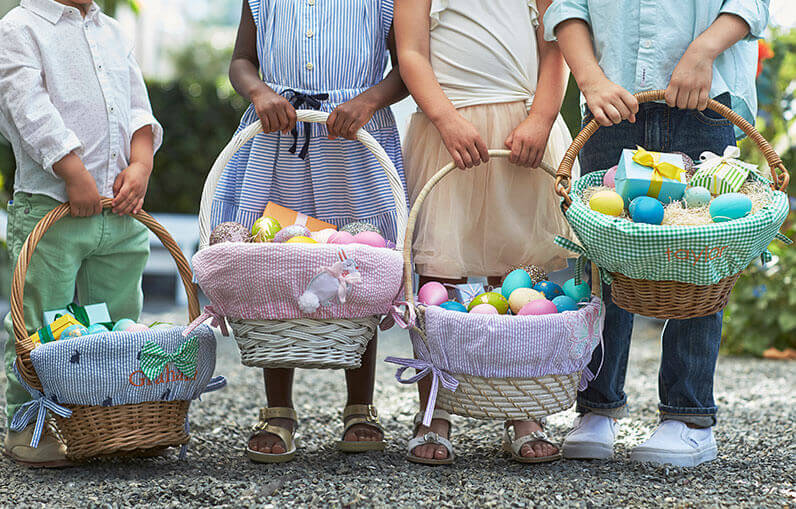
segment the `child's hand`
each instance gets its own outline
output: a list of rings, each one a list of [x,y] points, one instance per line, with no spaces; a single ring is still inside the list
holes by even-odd
[[[680,109],[696,109],[701,111],[707,108],[712,81],[714,58],[698,44],[692,43],[678,63],[674,70],[668,87],[665,92],[666,103],[671,107],[676,107]]]
[[[284,134],[288,134],[296,125],[296,113],[295,109],[286,98],[269,89],[251,94],[251,99],[262,125],[263,131],[266,133],[280,131]]]
[[[626,119],[633,123],[637,120],[635,116],[639,109],[638,101],[633,95],[622,87],[614,83],[603,75],[585,83],[580,89],[586,99],[587,105],[599,125],[606,127],[617,124]]]
[[[514,129],[505,141],[505,146],[512,151],[509,160],[512,164],[533,168],[539,167],[545,152],[548,138],[552,127],[552,123],[541,118],[537,115],[531,114]]]
[[[141,211],[146,193],[151,170],[141,163],[133,162],[124,170],[119,174],[115,180],[113,187],[114,198],[112,204],[112,211],[117,214],[121,215],[130,214],[135,214]]]
[[[488,149],[476,128],[459,114],[455,113],[439,121],[436,126],[439,131],[445,145],[456,165],[459,169],[471,168],[489,160]]]
[[[329,116],[326,123],[329,133],[329,139],[334,139],[337,137],[342,137],[351,140],[356,140],[356,132],[368,122],[376,111],[376,108],[366,99],[359,95],[335,108]]]
[[[99,214],[102,210],[101,198],[99,194],[95,180],[85,167],[82,160],[73,152],[53,164],[53,172],[64,181],[67,194],[70,205],[70,214],[74,217],[87,217]]]

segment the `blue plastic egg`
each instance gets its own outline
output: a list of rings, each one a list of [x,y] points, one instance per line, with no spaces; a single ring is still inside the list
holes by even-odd
[[[531,277],[524,269],[515,269],[507,274],[504,279],[500,292],[507,300],[513,291],[519,288],[533,288],[533,282]]]
[[[710,203],[709,212],[714,222],[723,222],[741,218],[751,213],[752,205],[751,199],[747,195],[740,193],[728,193],[719,196]]]
[[[664,208],[662,203],[656,199],[648,196],[641,196],[632,200],[629,206],[629,212],[634,222],[658,225],[662,223],[664,215]]]
[[[92,324],[88,329],[88,334],[97,334],[105,332],[108,332],[108,328],[101,324]]]
[[[712,196],[708,189],[700,186],[689,187],[685,190],[683,199],[688,209],[689,208],[697,208],[706,206],[710,203]]]
[[[81,325],[75,324],[66,328],[61,334],[61,338],[65,339],[66,338],[74,338],[83,336],[88,334],[88,329]]]
[[[580,285],[576,285],[574,278],[565,282],[562,288],[564,294],[577,302],[588,301],[591,296],[591,290],[588,284],[583,280]]]
[[[464,305],[456,301],[447,301],[440,304],[439,307],[451,311],[463,312],[466,313],[468,309]]]
[[[552,301],[556,297],[564,294],[562,288],[557,284],[550,281],[541,281],[532,288],[544,294],[547,299]]]
[[[578,303],[572,298],[566,295],[562,295],[554,298],[551,302],[555,305],[558,312],[571,311],[578,311]]]

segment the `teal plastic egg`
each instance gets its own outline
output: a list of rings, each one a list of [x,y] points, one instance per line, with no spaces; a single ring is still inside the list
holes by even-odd
[[[101,324],[92,324],[88,329],[88,334],[97,334],[105,332],[108,332],[108,328]]]
[[[66,328],[61,334],[61,339],[70,338],[74,338],[83,336],[88,334],[88,329],[81,325],[75,324]]]
[[[698,208],[706,206],[710,203],[712,196],[708,189],[700,186],[689,187],[685,190],[683,199],[687,208]]]
[[[565,295],[578,302],[588,301],[591,296],[591,290],[588,284],[583,280],[580,285],[576,285],[574,278],[565,282],[562,288]]]
[[[710,203],[709,212],[714,222],[724,222],[744,217],[750,213],[752,208],[752,204],[751,200],[747,195],[740,193],[729,193],[718,196]]]
[[[113,327],[112,331],[124,331],[131,326],[136,324],[136,322],[130,319],[124,318],[117,322]]]
[[[551,300],[556,297],[564,294],[562,288],[557,284],[553,282],[549,281],[541,281],[534,286],[533,289],[540,292],[544,294],[547,300]]]
[[[572,298],[566,295],[562,295],[554,298],[552,302],[555,306],[558,312],[571,311],[578,311],[578,303]]]
[[[662,203],[656,199],[648,196],[641,196],[632,200],[629,206],[629,212],[633,221],[639,223],[644,223],[658,225],[662,223],[664,216],[664,208]]]
[[[500,291],[505,298],[508,299],[514,291],[519,288],[533,288],[533,281],[530,275],[522,269],[515,269],[506,275],[505,277]]]
[[[462,304],[456,301],[446,301],[438,306],[442,308],[451,311],[463,312],[467,313],[467,308]]]

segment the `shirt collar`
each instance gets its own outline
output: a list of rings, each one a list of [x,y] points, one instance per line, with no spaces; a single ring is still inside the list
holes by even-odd
[[[75,11],[75,8],[69,7],[54,0],[21,0],[21,6],[35,13],[51,23],[56,24],[67,11]],[[101,24],[100,10],[96,3],[92,3],[86,16],[85,19],[93,21],[100,26]]]

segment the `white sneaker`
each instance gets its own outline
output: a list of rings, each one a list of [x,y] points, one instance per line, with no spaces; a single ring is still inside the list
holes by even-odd
[[[586,413],[575,418],[573,428],[566,436],[562,446],[562,454],[564,458],[573,459],[610,459],[613,455],[613,446],[618,426],[616,419],[592,413]]]
[[[717,456],[717,447],[711,428],[694,429],[689,427],[683,422],[675,420],[667,420],[662,422],[647,440],[642,444],[633,449],[630,455],[630,460],[640,462],[650,462],[687,467],[693,467],[705,462],[714,460]]]

